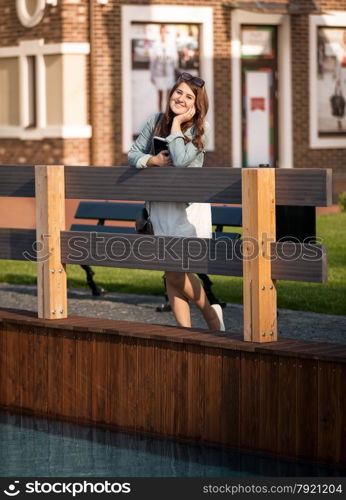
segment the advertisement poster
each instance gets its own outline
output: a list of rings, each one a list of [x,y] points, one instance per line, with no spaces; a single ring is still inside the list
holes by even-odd
[[[320,137],[327,136],[346,136],[346,32],[346,27],[318,27],[317,46],[317,108],[318,134]]]

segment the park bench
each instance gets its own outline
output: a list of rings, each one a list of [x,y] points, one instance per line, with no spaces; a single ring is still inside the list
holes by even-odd
[[[77,208],[75,219],[93,220],[97,221],[97,224],[72,224],[71,231],[88,231],[101,233],[104,232],[118,234],[135,234],[135,230],[134,226],[113,226],[105,225],[106,221],[134,222],[136,215],[143,206],[143,203],[114,202],[102,201],[81,201]],[[242,211],[241,207],[227,206],[212,206],[212,221],[215,228],[213,235],[214,239],[222,237],[235,240],[240,238],[240,233],[228,232],[224,232],[224,227],[242,227]],[[216,298],[212,290],[212,282],[207,274],[198,273],[210,303],[214,304],[216,303],[221,305],[221,307],[225,307],[226,303],[221,301]],[[106,292],[105,290],[97,285],[94,280],[94,271],[89,265],[81,265],[86,274],[87,282],[94,296],[98,296]],[[165,293],[165,303],[158,307],[156,311],[169,311],[170,307],[166,290]]]

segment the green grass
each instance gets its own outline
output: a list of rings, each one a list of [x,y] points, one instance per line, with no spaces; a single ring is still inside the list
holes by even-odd
[[[334,314],[346,314],[346,212],[321,216],[317,217],[317,233],[328,250],[328,283],[322,284],[281,281],[277,283],[278,295],[278,307]],[[98,267],[94,268],[96,282],[107,290],[128,293],[161,295],[163,293],[162,272]],[[0,260],[0,282],[34,284],[36,283],[35,264],[28,262],[6,261]],[[231,303],[242,303],[242,279],[217,276],[212,276],[214,293],[218,298]],[[68,265],[68,287],[76,287],[87,288],[84,271],[79,266]],[[237,228],[229,229],[238,232]]]

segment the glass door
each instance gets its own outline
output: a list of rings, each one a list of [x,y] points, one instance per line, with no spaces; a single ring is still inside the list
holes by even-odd
[[[277,85],[277,26],[249,26],[243,25],[241,33],[242,51],[242,59],[241,63],[242,73],[242,167],[254,167],[260,164],[268,164],[272,167],[277,167],[278,149]]]

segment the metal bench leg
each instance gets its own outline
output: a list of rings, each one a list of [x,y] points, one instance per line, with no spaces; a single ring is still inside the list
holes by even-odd
[[[165,293],[164,291],[165,302],[156,308],[156,311],[159,312],[170,312],[171,310],[171,306],[169,302],[166,285],[166,280],[164,275],[163,277],[164,287]]]
[[[82,269],[86,272],[87,283],[92,291],[92,295],[95,296],[99,296],[105,293],[105,290],[102,288],[97,286],[93,279],[93,275],[95,274],[91,267],[87,265],[81,265]]]
[[[227,307],[225,302],[221,302],[220,300],[216,298],[211,288],[213,284],[213,283],[208,276],[209,275],[203,274],[198,274],[198,276],[201,280],[203,284],[204,289],[210,304],[218,304],[223,308]]]

